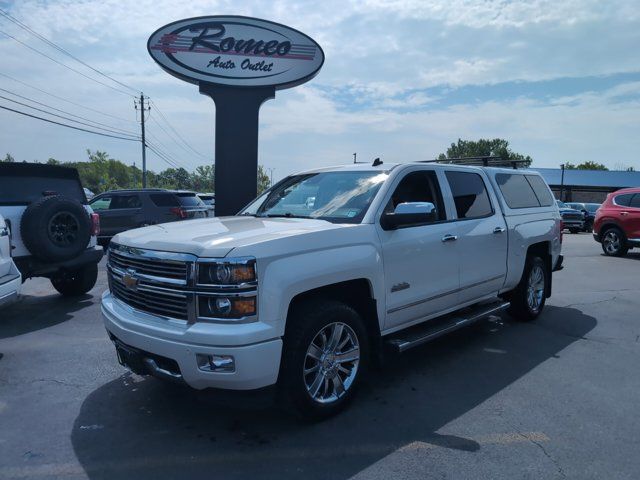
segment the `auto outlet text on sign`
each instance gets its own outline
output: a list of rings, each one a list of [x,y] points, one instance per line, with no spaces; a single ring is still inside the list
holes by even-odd
[[[324,61],[324,54],[320,46],[308,36],[292,28],[265,20],[234,16],[210,16],[182,20],[163,27],[152,34],[148,42],[149,53],[161,67],[179,78],[194,83],[204,82],[223,85],[245,87],[274,86],[278,89],[293,87],[307,81],[317,74]]]

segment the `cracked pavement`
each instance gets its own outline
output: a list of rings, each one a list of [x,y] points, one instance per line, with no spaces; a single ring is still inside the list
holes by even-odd
[[[303,423],[258,399],[228,399],[211,392],[196,392],[128,373],[117,362],[101,322],[98,299],[106,284],[103,270],[95,290],[79,300],[61,299],[43,279],[28,280],[20,302],[0,312],[0,417],[0,478],[126,478],[315,479],[603,479],[637,479],[640,471],[640,417],[638,413],[640,397],[640,251],[625,258],[606,258],[589,234],[564,235],[565,269],[554,274],[554,293],[539,321],[524,325],[506,317],[479,324],[390,360],[383,369],[374,371],[351,408],[342,415],[319,424]]]

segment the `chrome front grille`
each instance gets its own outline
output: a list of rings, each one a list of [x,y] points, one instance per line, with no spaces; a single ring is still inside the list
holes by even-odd
[[[135,290],[128,289],[117,274],[112,269],[110,272],[110,285],[112,294],[118,299],[136,309],[165,317],[174,318],[187,321],[189,316],[189,301],[188,294],[179,292],[156,288],[143,282],[138,285]]]
[[[132,308],[159,316],[191,322],[195,321],[195,310],[193,304],[194,293],[187,288],[191,283],[196,257],[188,254],[152,251],[128,247],[112,243],[109,248],[108,257],[108,277],[110,290],[114,297]]]
[[[110,257],[109,262],[111,266],[124,270],[133,269],[138,273],[163,278],[167,278],[187,281],[188,269],[188,264],[183,261],[140,256],[135,253],[133,249],[128,250],[112,248],[109,253]]]

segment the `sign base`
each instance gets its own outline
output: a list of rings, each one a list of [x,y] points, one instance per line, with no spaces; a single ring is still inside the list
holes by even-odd
[[[200,93],[211,97],[215,103],[216,109],[215,150],[215,216],[235,215],[257,196],[258,142],[259,110],[264,101],[275,98],[275,86],[247,88],[228,87],[201,82],[199,88]]]

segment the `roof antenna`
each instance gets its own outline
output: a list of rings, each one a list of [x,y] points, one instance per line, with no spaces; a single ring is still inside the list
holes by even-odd
[[[378,157],[379,158],[375,158],[372,165],[373,166],[375,167],[383,164],[383,161]]]

